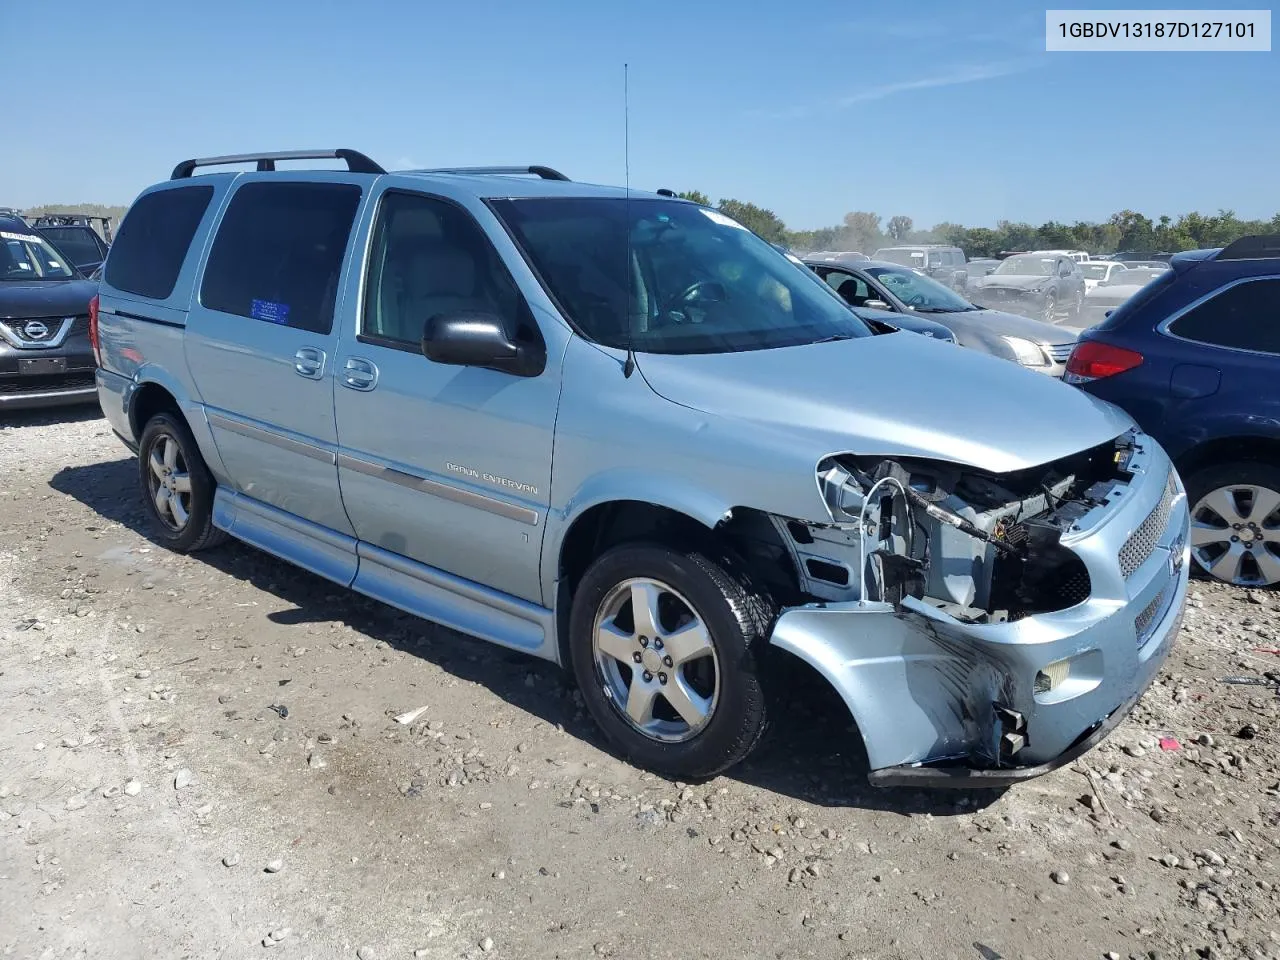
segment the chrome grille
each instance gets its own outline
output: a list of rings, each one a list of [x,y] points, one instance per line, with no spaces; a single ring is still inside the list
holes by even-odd
[[[1055,364],[1065,364],[1068,360],[1075,346],[1074,342],[1069,343],[1046,345],[1045,349]]]
[[[1167,476],[1163,493],[1160,501],[1142,523],[1129,537],[1119,552],[1119,562],[1123,577],[1127,579],[1150,557],[1167,526],[1173,500],[1176,494],[1175,475],[1171,469]]]

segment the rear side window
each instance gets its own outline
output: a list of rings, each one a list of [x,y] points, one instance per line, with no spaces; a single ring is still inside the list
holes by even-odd
[[[1176,319],[1169,328],[1170,332],[1179,337],[1221,347],[1280,354],[1280,279],[1273,278],[1248,281],[1229,287]]]
[[[330,333],[342,262],[361,197],[361,188],[355,184],[308,182],[252,182],[237,190],[228,206],[209,255],[200,294],[201,303],[205,308],[322,334]]]
[[[105,281],[117,290],[150,299],[164,300],[171,296],[192,239],[213,195],[213,186],[196,186],[159,190],[139,198],[128,211],[112,245],[105,271]]]

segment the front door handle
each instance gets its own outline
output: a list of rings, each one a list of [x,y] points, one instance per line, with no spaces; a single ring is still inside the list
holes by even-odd
[[[363,391],[369,391],[374,389],[378,380],[378,369],[374,363],[366,359],[353,357],[346,360],[344,367],[342,381],[344,385],[352,389]]]
[[[294,359],[294,368],[299,375],[312,379],[318,379],[322,378],[326,357],[325,352],[313,347],[302,347],[296,353]]]

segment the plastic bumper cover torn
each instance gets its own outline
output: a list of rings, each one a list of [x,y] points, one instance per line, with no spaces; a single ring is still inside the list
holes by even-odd
[[[938,598],[939,568],[948,569],[950,558],[936,553],[917,566],[914,588],[887,590],[868,584],[865,599],[814,602],[787,608],[776,623],[770,642],[806,660],[829,680],[850,709],[865,744],[873,785],[970,788],[1022,782],[1068,763],[1098,744],[1121,722],[1148,687],[1168,653],[1181,622],[1188,580],[1188,515],[1184,490],[1165,453],[1147,438],[1140,438],[1106,497],[1092,497],[1070,517],[1054,543],[1080,561],[1087,575],[1084,599],[1062,598],[1048,609],[975,616],[972,589],[959,603]],[[988,543],[980,554],[965,556],[948,571],[982,569],[1001,552]],[[999,584],[988,583],[977,592],[983,601],[999,594]],[[894,567],[863,561],[873,577]],[[1072,573],[1063,566],[1055,576]]]

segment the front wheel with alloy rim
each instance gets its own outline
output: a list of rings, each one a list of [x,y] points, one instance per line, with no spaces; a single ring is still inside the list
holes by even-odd
[[[1051,324],[1055,322],[1057,306],[1055,296],[1051,293],[1045,295],[1045,298],[1042,307],[1042,315],[1041,319],[1045,322]]]
[[[722,564],[701,553],[683,553],[659,544],[626,544],[607,551],[590,566],[575,591],[570,618],[570,650],[574,674],[591,715],[622,754],[641,767],[669,776],[699,779],[715,775],[742,760],[758,742],[765,729],[765,705],[756,665],[756,653],[766,640],[775,610],[770,602]]]
[[[139,475],[145,504],[158,540],[171,549],[184,553],[216,545],[225,539],[225,534],[213,525],[212,514],[216,484],[186,423],[175,413],[158,413],[149,420],[143,430],[139,443]]]
[[[1237,462],[1205,468],[1191,475],[1186,482],[1191,515],[1190,530],[1190,552],[1197,565],[1211,577],[1238,586],[1267,587],[1280,583],[1280,468],[1258,462]]]

